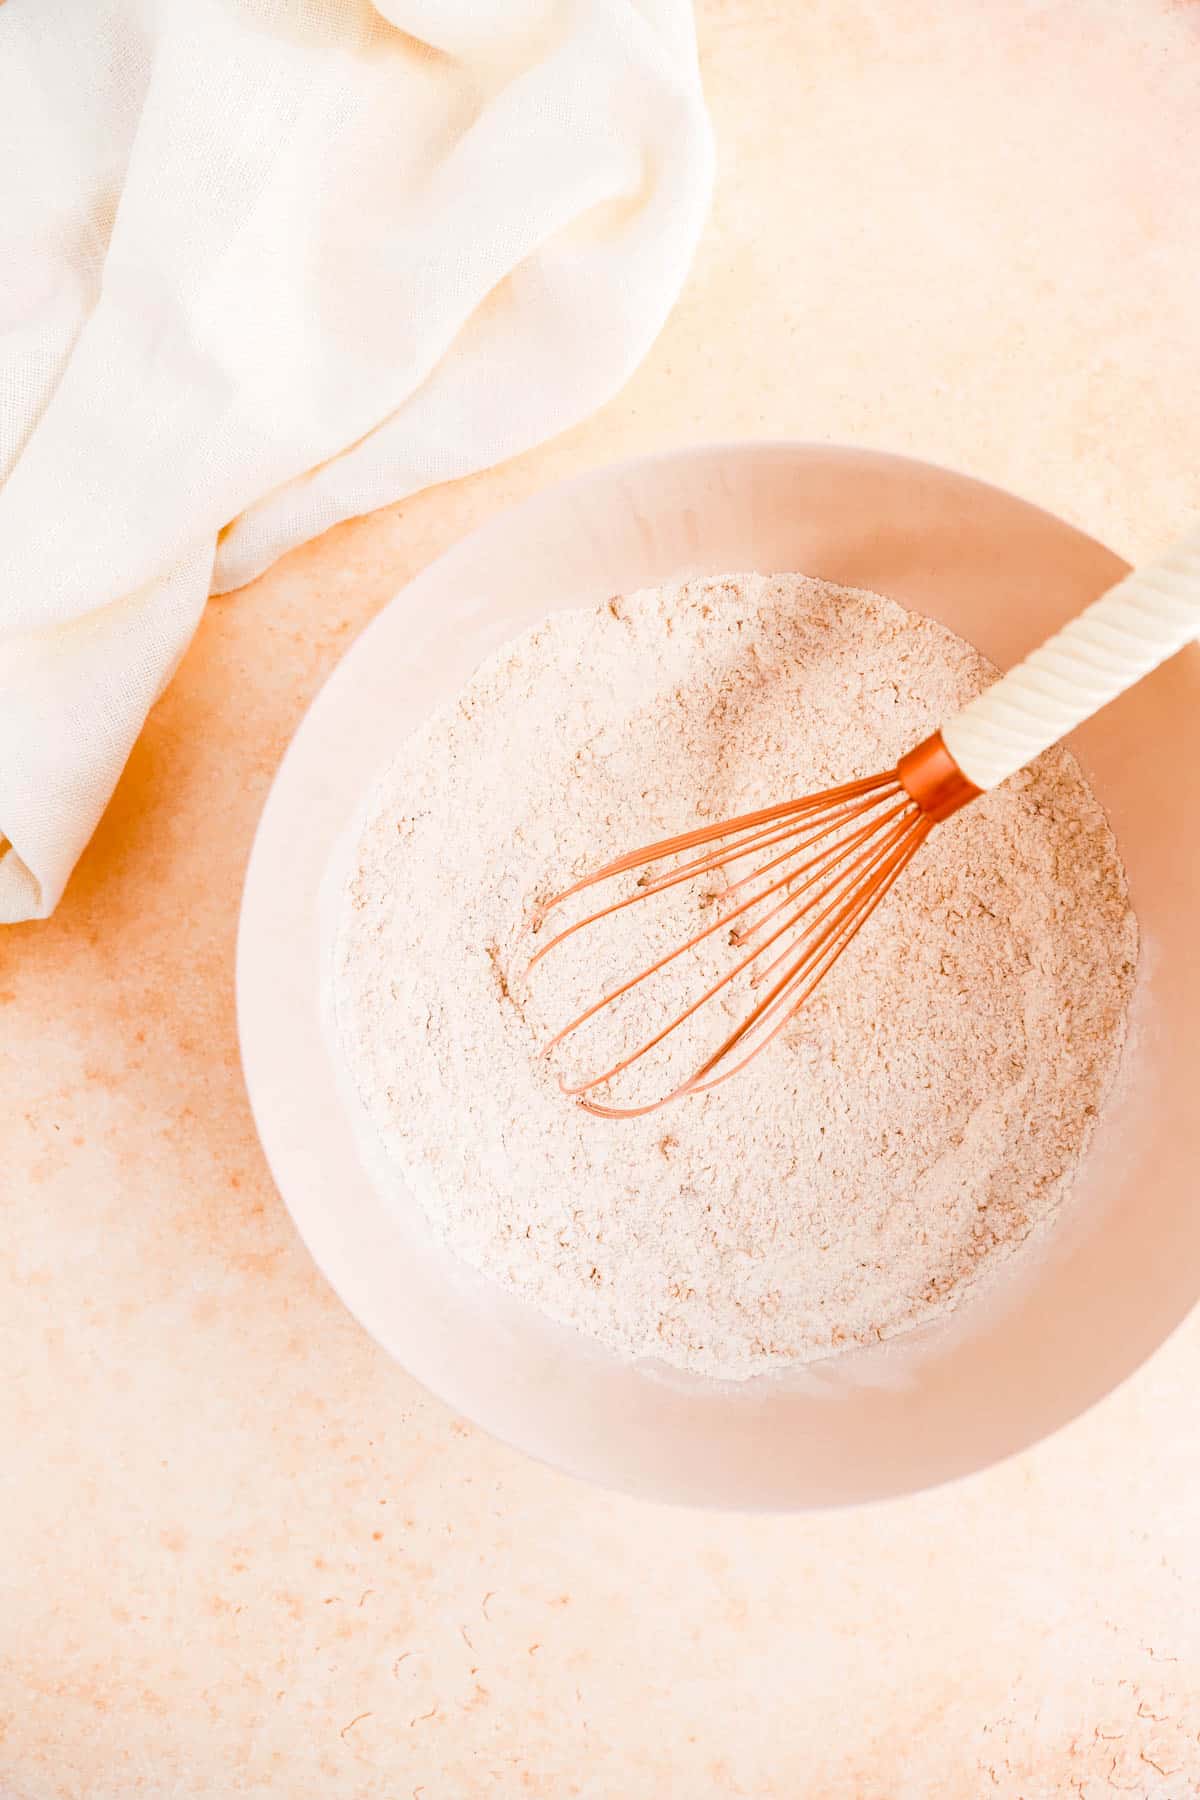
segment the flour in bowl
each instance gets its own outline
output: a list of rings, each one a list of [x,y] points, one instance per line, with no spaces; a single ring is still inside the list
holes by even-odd
[[[474,1268],[617,1352],[728,1379],[816,1359],[898,1334],[956,1306],[976,1281],[1048,1224],[1064,1202],[1121,1055],[1138,942],[1116,843],[1075,758],[1060,748],[940,827],[802,1012],[748,1071],[713,1091],[632,1121],[598,1120],[564,1097],[541,1045],[585,1005],[711,916],[712,887],[630,906],[597,944],[583,933],[526,974],[534,899],[635,844],[886,768],[994,676],[989,664],[955,635],[885,599],[801,578],[744,576],[688,583],[557,614],[501,651],[409,738],[369,799],[342,903],[333,962],[338,1046],[378,1144],[382,1184],[417,1198],[438,1238]],[[728,951],[721,932],[611,1028],[627,1032],[670,1016]]]

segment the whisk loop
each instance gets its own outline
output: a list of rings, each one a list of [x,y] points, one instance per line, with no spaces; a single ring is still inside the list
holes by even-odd
[[[540,911],[539,923],[569,899],[618,876],[644,868],[637,888],[565,927],[535,952],[529,970],[571,937],[615,914],[684,883],[766,855],[726,888],[717,918],[597,1000],[561,1029],[544,1048],[547,1055],[614,1002],[719,931],[727,932],[732,947],[746,952],[696,999],[630,1052],[586,1081],[559,1084],[597,1117],[638,1117],[689,1094],[707,1092],[741,1071],[785,1028],[876,908],[936,824],[980,791],[962,777],[937,735],[919,746],[890,771],[705,826],[635,849],[603,865],[552,898]],[[753,989],[767,988],[742,1021],[683,1082],[647,1105],[620,1107],[591,1097],[642,1059],[745,973]],[[673,865],[656,875],[648,871],[663,861]]]

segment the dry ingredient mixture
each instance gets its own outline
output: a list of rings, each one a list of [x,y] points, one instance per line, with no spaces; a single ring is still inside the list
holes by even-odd
[[[550,955],[526,981],[533,899],[634,844],[887,767],[996,673],[953,633],[882,598],[798,577],[738,576],[678,585],[555,616],[506,647],[410,738],[370,798],[340,916],[333,981],[340,1049],[381,1149],[384,1183],[419,1200],[435,1233],[467,1263],[620,1353],[732,1379],[889,1338],[956,1306],[977,1280],[1049,1221],[1063,1203],[1121,1054],[1138,941],[1114,837],[1073,756],[1060,749],[942,826],[797,1019],[749,1071],[708,1094],[631,1121],[596,1120],[560,1094],[556,1076],[609,1067],[595,1058],[687,1003],[732,954],[723,932],[633,997],[596,1043],[572,1041],[553,1064],[537,1052],[581,1008],[713,916],[714,886],[642,902]],[[628,1072],[622,1103],[663,1092],[663,1062]],[[735,1008],[674,1048],[685,1062],[739,1015]]]

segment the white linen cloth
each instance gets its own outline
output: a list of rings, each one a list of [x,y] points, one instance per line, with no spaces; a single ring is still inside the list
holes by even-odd
[[[285,551],[338,521],[510,456],[578,420],[616,391],[652,342],[681,285],[708,206],[712,158],[688,0],[5,0],[0,15],[0,835],[0,921],[48,915],[106,804],[137,734],[191,639],[208,594],[239,587]]]

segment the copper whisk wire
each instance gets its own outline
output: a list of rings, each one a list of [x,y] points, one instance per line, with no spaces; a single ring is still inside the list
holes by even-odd
[[[549,1041],[547,1055],[616,1001],[719,931],[727,931],[731,945],[747,952],[658,1030],[597,1075],[561,1087],[593,1114],[608,1118],[640,1117],[688,1094],[707,1092],[741,1071],[780,1034],[865,924],[936,824],[979,791],[961,777],[936,734],[892,770],[684,832],[623,854],[584,876],[540,907],[538,929],[554,910],[581,893],[640,868],[638,887],[568,925],[537,950],[529,971],[565,941],[615,914],[689,881],[694,882],[750,858],[770,854],[727,886],[716,918],[584,1009]],[[684,1081],[648,1104],[622,1107],[596,1097],[594,1091],[616,1081],[746,972],[753,990],[770,984],[745,1017]],[[670,865],[655,875],[649,871],[661,862]]]

